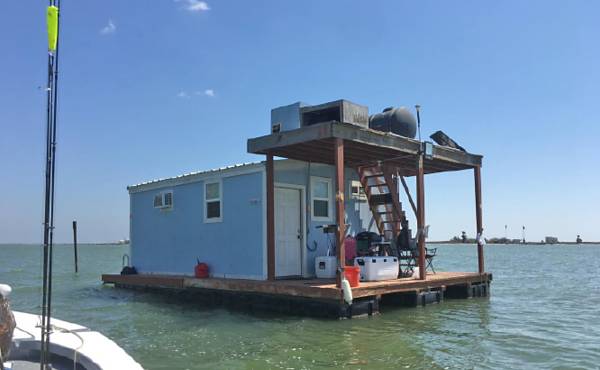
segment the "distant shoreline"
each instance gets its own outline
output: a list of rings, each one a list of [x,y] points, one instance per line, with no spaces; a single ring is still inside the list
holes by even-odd
[[[85,246],[89,245],[98,246],[120,246],[129,245],[129,243],[109,242],[87,242],[83,243],[78,241],[78,246]],[[0,246],[41,246],[43,243],[9,243],[1,242]],[[72,246],[74,243],[54,243],[54,246]]]
[[[486,245],[544,245],[600,245],[600,241],[583,242],[579,243],[575,242],[562,242],[560,241],[555,243],[536,242],[514,243],[510,242],[506,243],[488,242],[487,241]],[[428,244],[440,244],[463,245],[472,245],[476,243],[475,241],[464,242],[466,243],[451,241],[427,241]]]
[[[600,245],[600,241],[592,241],[590,242],[581,242],[583,243],[569,242],[546,243],[538,242],[514,243],[505,243],[489,242],[485,245],[511,245],[515,246],[544,245],[552,246],[553,245]],[[108,242],[88,242],[84,243],[78,243],[79,246],[128,246],[130,243]],[[476,241],[469,241],[465,243],[452,241],[427,241],[427,244],[436,244],[459,245],[463,246],[466,245],[474,245]],[[41,243],[0,243],[0,247],[5,246],[41,246]],[[55,243],[54,246],[72,246],[72,243]]]

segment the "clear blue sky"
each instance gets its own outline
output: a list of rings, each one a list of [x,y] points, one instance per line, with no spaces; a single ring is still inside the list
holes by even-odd
[[[63,0],[62,23],[58,165],[57,170],[57,240],[70,241],[71,219],[79,220],[81,241],[108,241],[128,237],[129,202],[125,185],[191,171],[262,159],[246,153],[246,139],[268,133],[271,108],[301,100],[313,104],[343,98],[367,105],[373,113],[387,106],[422,104],[424,135],[441,128],[471,152],[484,154],[483,183],[485,236],[503,236],[506,223],[511,237],[519,237],[521,224],[527,226],[527,239],[538,240],[548,234],[572,241],[579,232],[585,240],[600,240],[599,150],[600,132],[600,3],[592,1],[454,1],[212,1],[174,0],[82,1]],[[46,71],[45,1],[8,1],[3,3],[3,20],[0,24],[1,57],[0,65],[0,242],[37,242],[41,240],[45,107],[44,87]],[[446,239],[465,230],[472,236],[474,229],[473,173],[469,172],[427,176],[427,218],[433,239]]]

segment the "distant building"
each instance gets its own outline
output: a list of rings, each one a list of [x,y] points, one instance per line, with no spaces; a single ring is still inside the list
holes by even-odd
[[[558,239],[557,237],[547,236],[545,238],[545,243],[548,244],[556,244],[558,243]]]

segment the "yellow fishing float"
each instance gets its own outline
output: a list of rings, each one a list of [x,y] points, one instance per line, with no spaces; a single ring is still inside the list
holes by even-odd
[[[59,9],[55,6],[49,6],[47,9],[47,22],[48,44],[48,49],[52,52],[56,50],[57,43],[58,37],[58,15]]]

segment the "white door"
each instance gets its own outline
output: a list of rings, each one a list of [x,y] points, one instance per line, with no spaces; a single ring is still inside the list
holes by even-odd
[[[275,273],[276,277],[297,276],[302,276],[302,238],[301,215],[301,190],[289,188],[277,187],[275,189]]]

